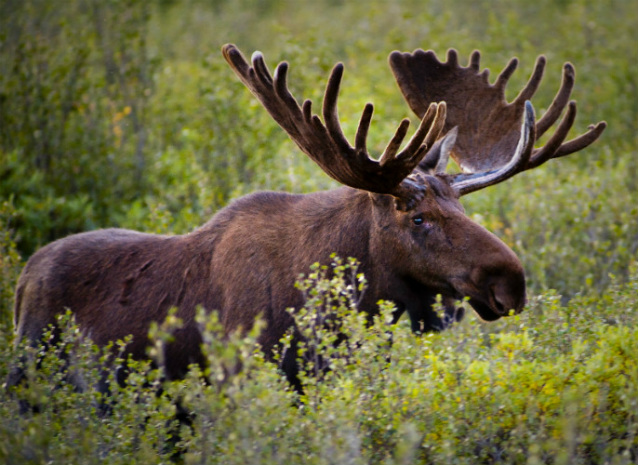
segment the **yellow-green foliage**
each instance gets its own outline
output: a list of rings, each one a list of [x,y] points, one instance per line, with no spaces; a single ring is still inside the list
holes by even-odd
[[[259,327],[243,338],[236,334],[226,339],[216,318],[201,311],[197,318],[204,335],[204,350],[210,365],[203,374],[195,366],[184,381],[162,382],[161,372],[145,363],[128,361],[130,373],[126,387],[113,382],[117,372],[109,371],[110,393],[106,398],[90,386],[98,385],[101,365],[108,357],[82,340],[67,314],[59,324],[66,329],[59,344],[40,354],[42,367],[34,369],[35,351],[20,349],[16,355],[24,357],[28,383],[17,388],[1,402],[0,455],[6,463],[159,463],[177,454],[184,463],[362,463],[553,463],[635,463],[638,445],[638,320],[635,309],[638,298],[638,270],[634,267],[626,284],[612,286],[605,303],[576,298],[564,307],[552,293],[536,297],[529,311],[497,323],[480,323],[472,316],[446,332],[414,337],[407,321],[390,328],[385,324],[394,307],[384,303],[384,312],[369,326],[359,313],[352,311],[358,292],[342,280],[355,269],[337,261],[334,277],[326,277],[323,267],[315,269],[299,286],[311,294],[308,305],[296,315],[300,332],[307,338],[298,354],[309,361],[301,377],[305,387],[303,396],[291,391],[272,363],[265,362],[254,341]],[[156,355],[180,322],[171,317],[152,331]],[[317,323],[330,315],[341,317],[339,330],[348,340],[334,346],[334,332]],[[190,424],[176,422],[176,402],[190,413]],[[16,354],[4,349],[1,355],[4,366],[15,364]],[[21,400],[39,408],[38,413],[18,413]],[[89,388],[78,393],[69,382],[69,374]],[[71,361],[68,370],[61,354]],[[315,364],[321,355],[321,369]]]
[[[348,2],[337,0],[70,0],[7,0],[0,3],[0,380],[22,359],[30,382],[12,393],[0,392],[0,460],[4,463],[166,463],[177,452],[183,463],[412,463],[629,464],[638,461],[638,206],[638,61],[636,57],[638,10],[631,1],[543,0],[423,0]],[[382,317],[371,327],[349,310],[358,290],[347,289],[339,277],[355,271],[351,262],[340,263],[334,280],[317,267],[299,284],[310,299],[298,323],[316,336],[300,352],[321,357],[302,374],[307,387],[303,399],[289,391],[281,375],[254,347],[254,334],[221,342],[218,321],[200,316],[213,383],[205,385],[196,369],[183,382],[165,383],[149,363],[131,362],[129,383],[123,388],[112,382],[108,400],[92,387],[101,380],[98,350],[82,340],[69,320],[62,344],[42,354],[42,368],[35,371],[35,353],[12,349],[12,298],[20,266],[36,248],[67,233],[117,225],[154,232],[181,233],[195,229],[232,198],[263,188],[307,193],[336,185],[294,146],[232,73],[221,56],[220,46],[233,41],[246,53],[261,49],[271,67],[283,58],[291,62],[289,83],[296,96],[320,99],[330,67],[339,60],[346,66],[339,109],[346,134],[352,138],[364,103],[376,103],[369,147],[380,151],[408,110],[385,62],[390,50],[433,49],[440,57],[452,46],[464,57],[479,48],[493,78],[513,55],[521,65],[508,86],[511,99],[528,78],[537,54],[548,58],[544,82],[532,102],[541,116],[559,87],[562,63],[570,60],[578,71],[574,93],[579,112],[572,137],[601,119],[610,126],[592,147],[462,199],[468,215],[500,236],[521,257],[529,282],[529,305],[524,313],[486,325],[467,308],[468,318],[443,333],[415,337],[404,320],[392,329],[392,345]],[[333,346],[334,334],[315,324],[317,308],[343,316],[349,343]],[[69,383],[60,355],[68,351],[73,377],[89,388],[79,393]],[[154,329],[156,355],[175,324],[172,319]],[[193,414],[191,427],[175,423],[175,400]],[[40,412],[20,414],[20,399],[38,406]],[[241,360],[243,371],[229,378]]]

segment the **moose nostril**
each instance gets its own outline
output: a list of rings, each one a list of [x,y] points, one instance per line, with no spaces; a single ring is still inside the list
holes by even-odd
[[[510,282],[506,281],[502,282],[498,281],[490,284],[489,289],[489,299],[494,312],[502,316],[508,315],[510,311],[514,311],[514,313],[519,313],[522,311],[525,304],[525,297],[524,286],[512,286]]]
[[[502,298],[503,296],[501,292],[499,292],[499,286],[495,284],[490,286],[490,298],[493,308],[495,312],[501,315],[505,315],[509,310],[508,305],[502,302]]]

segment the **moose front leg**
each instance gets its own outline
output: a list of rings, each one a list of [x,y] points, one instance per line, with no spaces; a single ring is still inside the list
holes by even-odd
[[[393,313],[392,324],[396,323],[403,313],[407,312],[410,319],[412,332],[421,334],[442,331],[454,323],[461,321],[464,316],[465,311],[462,306],[457,307],[457,301],[449,297],[443,297],[441,303],[444,310],[442,317],[438,315],[434,308],[436,302],[436,298],[432,296],[428,296],[425,300],[421,299],[415,299],[410,304],[402,303],[397,303],[397,308]]]
[[[458,301],[456,299],[449,297],[442,297],[442,303],[444,310],[443,320],[445,329],[454,323],[459,322],[463,319],[465,314],[465,310],[463,306],[457,306]]]

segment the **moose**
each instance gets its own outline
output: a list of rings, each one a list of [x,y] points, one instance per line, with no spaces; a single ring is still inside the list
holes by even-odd
[[[450,49],[444,63],[431,51],[393,52],[388,59],[400,90],[421,122],[411,138],[403,144],[410,122],[404,119],[379,157],[370,156],[366,143],[374,105],[365,105],[352,146],[343,133],[337,111],[337,98],[345,66],[336,63],[325,87],[321,117],[313,113],[309,99],[300,105],[287,86],[288,63],[280,62],[272,76],[261,53],[255,51],[249,63],[235,45],[227,44],[221,50],[233,71],[301,150],[343,187],[301,195],[279,192],[256,192],[231,202],[204,225],[183,236],[155,235],[120,229],[104,229],[72,235],[44,246],[29,259],[17,283],[14,316],[17,338],[38,345],[46,326],[56,323],[56,316],[70,308],[80,329],[100,346],[132,334],[127,350],[135,358],[146,358],[149,325],[164,320],[172,307],[184,323],[164,352],[165,370],[169,379],[182,377],[191,363],[205,364],[201,349],[202,339],[195,321],[196,306],[217,312],[225,332],[250,329],[259,317],[266,323],[258,341],[269,358],[295,320],[286,309],[303,306],[302,293],[294,286],[295,278],[316,263],[329,263],[331,254],[357,259],[368,283],[357,309],[370,315],[379,313],[378,300],[390,300],[396,304],[395,321],[406,312],[415,331],[438,331],[446,325],[433,308],[437,294],[442,296],[454,318],[454,301],[465,298],[483,320],[490,321],[523,310],[526,300],[526,284],[523,266],[513,251],[494,235],[467,217],[459,200],[461,196],[504,181],[517,174],[591,145],[607,126],[602,121],[571,141],[564,141],[575,120],[576,104],[569,99],[574,83],[574,67],[564,64],[562,84],[551,105],[537,122],[530,100],[541,82],[546,60],[540,55],[528,83],[510,104],[505,99],[505,86],[518,64],[514,57],[491,85],[488,80],[488,70],[480,71],[480,52],[472,52],[468,66],[460,66],[456,50]],[[294,353],[282,356],[282,369],[291,383],[296,384],[297,367]],[[555,123],[567,107],[555,132],[542,147],[534,148],[536,140]],[[445,173],[450,155],[461,170],[456,174]]]

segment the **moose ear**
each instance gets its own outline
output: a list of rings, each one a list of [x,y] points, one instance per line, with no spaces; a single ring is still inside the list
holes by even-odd
[[[409,194],[404,195],[384,194],[369,192],[368,193],[374,204],[379,207],[386,209],[394,208],[399,211],[406,212],[410,211],[416,208],[425,197],[428,188],[425,180],[421,173],[415,170],[408,177],[404,179],[403,183],[409,188]]]
[[[409,195],[393,195],[395,208],[400,211],[407,212],[416,208],[426,195],[427,188],[427,184],[422,174],[415,170],[406,178],[404,180],[402,184],[409,187]]]
[[[455,126],[443,137],[436,141],[427,153],[422,161],[418,165],[420,169],[429,174],[444,173],[448,164],[450,153],[456,142],[458,131],[458,126]]]

